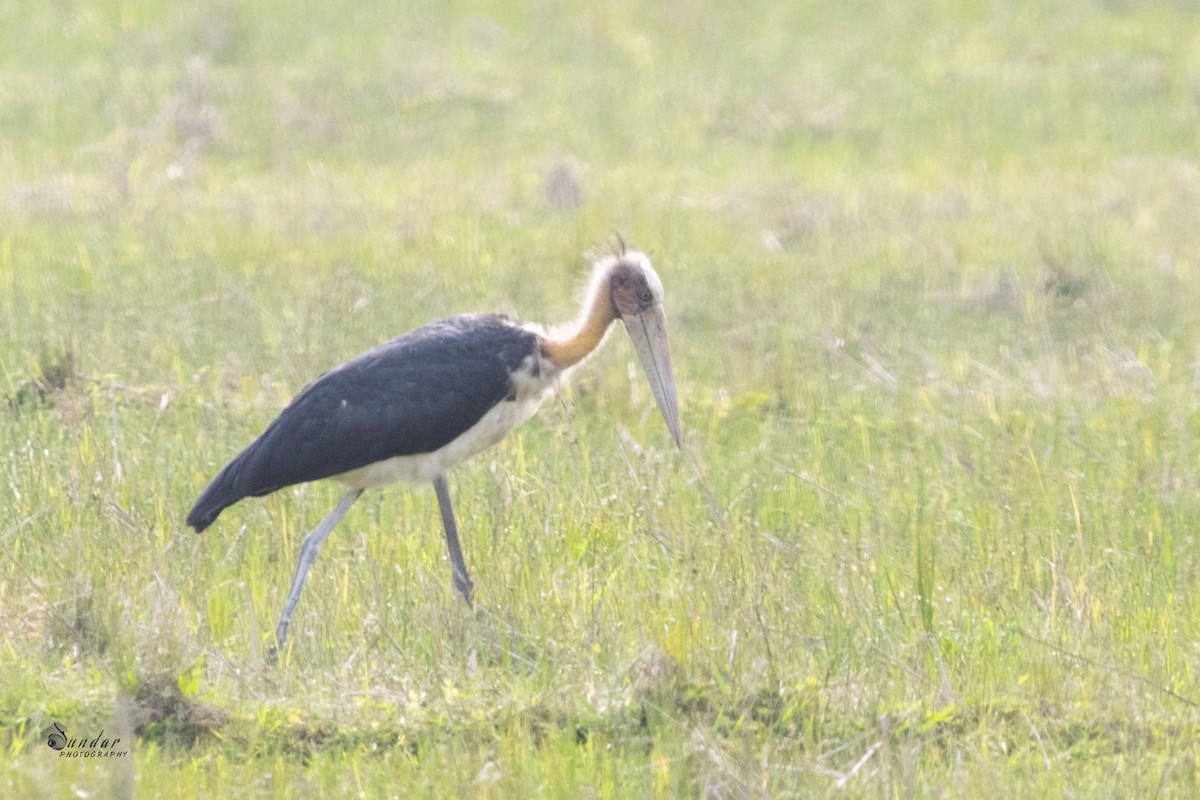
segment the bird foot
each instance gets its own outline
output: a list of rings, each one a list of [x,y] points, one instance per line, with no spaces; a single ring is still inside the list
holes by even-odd
[[[454,585],[461,595],[469,608],[473,609],[473,593],[474,587],[473,582],[468,575],[462,575],[455,573],[454,578]]]

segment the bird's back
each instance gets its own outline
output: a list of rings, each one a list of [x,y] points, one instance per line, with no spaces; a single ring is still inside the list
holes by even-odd
[[[294,484],[330,477],[391,458],[432,452],[448,444],[478,422],[489,409],[513,395],[512,373],[540,346],[537,335],[502,316],[475,313],[428,324],[381,345],[322,375],[302,390],[259,437],[227,465],[207,487],[188,516],[187,523],[199,532],[210,526],[224,508],[248,496],[260,496]]]

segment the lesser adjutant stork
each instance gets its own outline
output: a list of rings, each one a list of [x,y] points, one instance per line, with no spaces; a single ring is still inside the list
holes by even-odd
[[[282,648],[309,569],[328,535],[364,490],[397,482],[432,482],[439,504],[455,586],[469,606],[472,602],[473,583],[462,554],[446,476],[448,470],[496,442],[533,415],[544,400],[580,362],[600,345],[613,322],[620,319],[628,331],[674,442],[681,444],[680,421],[666,331],[662,283],[644,253],[626,250],[623,244],[596,262],[580,315],[574,322],[545,331],[540,326],[493,314],[467,314],[428,324],[378,346],[325,373],[303,389],[261,435],[217,474],[188,514],[187,523],[199,533],[211,525],[225,508],[249,496],[262,496],[294,484],[332,477],[348,488],[338,504],[304,540],[293,582],[276,628],[275,648]]]

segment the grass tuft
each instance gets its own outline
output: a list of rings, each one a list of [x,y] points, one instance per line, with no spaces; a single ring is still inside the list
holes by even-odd
[[[187,675],[175,676],[164,673],[139,675],[118,699],[118,714],[125,716],[132,730],[143,746],[154,744],[160,747],[185,750],[218,735],[229,716],[219,708],[198,699],[196,686]]]

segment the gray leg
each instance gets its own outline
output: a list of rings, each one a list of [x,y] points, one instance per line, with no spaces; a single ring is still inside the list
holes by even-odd
[[[452,568],[454,585],[462,595],[468,606],[473,608],[472,600],[473,584],[464,560],[458,535],[457,527],[452,507],[446,475],[441,473],[433,482],[438,500],[446,537]]]
[[[297,567],[285,605],[276,628],[274,644],[268,654],[268,663],[275,663],[278,650],[283,648],[291,619],[298,603],[309,569],[319,553],[323,543],[329,534],[345,515],[350,507],[362,493],[363,489],[356,489],[345,494],[338,504],[305,539],[302,545]]]

